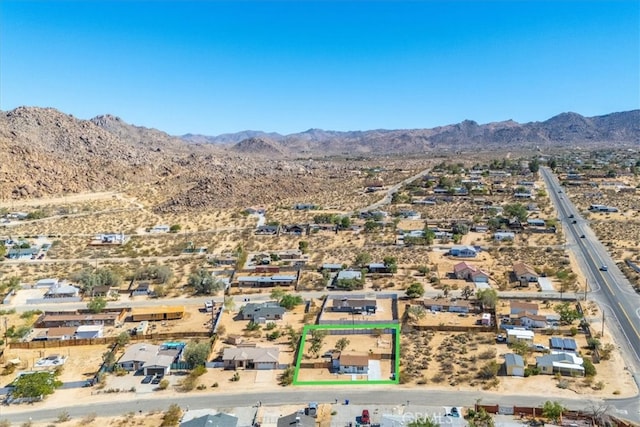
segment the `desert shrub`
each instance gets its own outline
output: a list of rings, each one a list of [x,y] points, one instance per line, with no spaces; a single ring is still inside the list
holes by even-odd
[[[478,378],[487,380],[492,379],[496,377],[501,366],[494,360],[492,360],[481,367],[478,373]]]
[[[182,416],[182,411],[177,404],[171,404],[167,410],[163,415],[161,427],[172,427],[178,425]]]
[[[496,350],[492,348],[493,349],[488,349],[479,354],[478,353],[478,358],[482,360],[492,359],[495,358],[496,354]]]

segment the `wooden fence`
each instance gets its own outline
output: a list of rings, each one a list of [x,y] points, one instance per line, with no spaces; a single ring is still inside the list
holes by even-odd
[[[14,349],[36,349],[53,348],[68,347],[90,345],[108,345],[116,342],[117,337],[100,337],[102,338],[84,339],[76,339],[48,341],[13,342],[8,344],[9,348]],[[132,341],[147,341],[185,338],[189,339],[198,338],[211,338],[211,332],[174,332],[172,333],[156,333],[144,335],[134,335],[130,337]]]

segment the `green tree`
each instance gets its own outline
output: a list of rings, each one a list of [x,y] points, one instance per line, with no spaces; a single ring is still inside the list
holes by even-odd
[[[123,347],[127,345],[128,344],[130,340],[130,336],[128,332],[127,332],[122,331],[116,338],[116,343],[119,347]]]
[[[327,334],[327,330],[319,330],[317,329],[312,331],[312,336],[310,342],[311,346],[309,351],[317,357],[322,347],[325,338]]]
[[[555,401],[546,401],[543,406],[542,412],[543,416],[551,420],[555,423],[557,423],[561,420],[562,414],[565,409],[559,402]]]
[[[201,269],[196,272],[189,275],[188,280],[188,285],[194,288],[196,294],[200,294],[209,295],[217,293],[223,287],[221,281],[214,278],[212,274],[208,271],[204,269]]]
[[[407,309],[407,313],[410,318],[414,321],[418,321],[422,319],[426,316],[426,310],[423,306],[419,305],[412,305]]]
[[[531,352],[531,348],[529,344],[524,341],[517,341],[510,344],[510,346],[511,350],[516,354],[521,355],[519,356],[525,357]]]
[[[101,297],[93,297],[87,304],[87,309],[93,313],[100,313],[106,308],[107,304],[107,302],[105,298]]]
[[[368,266],[371,262],[371,255],[367,252],[362,252],[358,254],[357,255],[354,261],[354,265],[355,265],[361,268]]]
[[[432,230],[425,227],[424,232],[424,241],[426,245],[432,245],[434,240],[435,240],[435,232]]]
[[[415,282],[410,285],[405,292],[407,297],[411,298],[413,299],[422,297],[424,293],[424,289],[423,285],[417,282]]]
[[[198,343],[189,343],[186,347],[184,351],[184,360],[193,368],[200,366],[204,366],[208,359],[211,349],[211,345],[207,342],[202,342]]]
[[[383,263],[389,272],[395,274],[397,271],[397,257],[387,256],[383,258]]]
[[[182,415],[182,411],[178,404],[173,403],[169,406],[167,410],[163,415],[162,422],[160,427],[173,427],[179,425]]]
[[[554,158],[550,158],[547,163],[548,167],[554,171],[557,167],[557,160]]]
[[[454,223],[452,227],[452,233],[454,234],[465,235],[469,233],[470,229],[468,225],[463,223]]]
[[[585,376],[590,377],[591,377],[595,376],[597,372],[595,367],[591,360],[587,358],[583,358],[583,367],[585,371]]]
[[[337,341],[335,346],[337,350],[342,351],[347,348],[347,347],[350,343],[350,340],[344,336]]]
[[[0,243],[0,259],[4,258],[7,252],[7,249],[4,243]]]
[[[476,292],[476,296],[477,300],[481,303],[483,307],[488,308],[495,308],[498,299],[498,295],[496,289],[481,289]]]
[[[538,173],[540,165],[538,158],[535,158],[530,161],[529,160],[528,168],[529,166],[529,171],[533,173]]]
[[[298,245],[300,251],[304,254],[306,254],[308,251],[309,246],[309,242],[307,241],[300,241]]]
[[[276,287],[271,291],[270,296],[270,298],[275,300],[280,301],[281,299],[286,293],[284,289],[280,287]]]
[[[349,216],[343,216],[342,218],[341,216],[340,222],[339,224],[342,229],[349,229],[347,228],[351,227],[351,220]]]
[[[279,302],[280,306],[285,308],[288,310],[292,310],[294,307],[303,303],[303,299],[301,296],[297,295],[296,295],[287,294],[283,295]]]
[[[300,340],[301,334],[298,330],[294,329],[291,325],[287,325],[286,333],[289,339],[289,344],[292,350],[296,349]]]
[[[582,317],[578,311],[568,302],[563,302],[565,303],[558,304],[554,307],[554,311],[560,315],[560,319],[561,323],[569,325],[573,323],[576,320]]]
[[[178,233],[181,229],[181,225],[179,224],[174,224],[170,226],[169,232],[172,233]]]
[[[528,212],[525,206],[520,203],[515,203],[513,204],[508,204],[503,207],[503,211],[505,215],[510,218],[514,217],[518,219],[518,220],[522,222],[526,220],[528,215]]]
[[[428,417],[419,417],[408,423],[408,427],[440,427],[440,423],[436,422],[434,418]]]
[[[227,311],[233,311],[235,308],[235,302],[232,296],[225,296],[224,299],[224,306]]]
[[[472,289],[470,285],[466,285],[462,290],[461,293],[462,297],[466,300],[468,300],[474,294],[474,290]]]
[[[490,414],[486,412],[485,408],[481,408],[477,411],[470,411],[469,415],[468,420],[469,427],[494,427],[495,423],[493,419]]]
[[[48,395],[53,394],[56,388],[60,387],[63,384],[57,379],[53,373],[49,372],[37,372],[21,375],[13,384],[12,396],[19,398],[35,398]]]

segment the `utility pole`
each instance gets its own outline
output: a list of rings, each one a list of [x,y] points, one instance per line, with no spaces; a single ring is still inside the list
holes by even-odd
[[[602,317],[602,324],[601,333],[601,337],[604,336],[604,332],[605,318],[605,312],[603,308]]]

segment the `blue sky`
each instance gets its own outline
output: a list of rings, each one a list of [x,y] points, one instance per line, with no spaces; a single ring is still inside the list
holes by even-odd
[[[407,1],[271,1],[57,1],[1,0],[0,5],[0,109],[9,110],[21,105],[53,107],[83,119],[110,112],[135,125],[154,127],[177,135],[189,132],[212,135],[249,129],[291,133],[313,128],[352,130],[432,127],[471,119],[482,123],[511,119],[521,122],[543,120],[566,110],[590,116],[640,108],[640,1]]]

